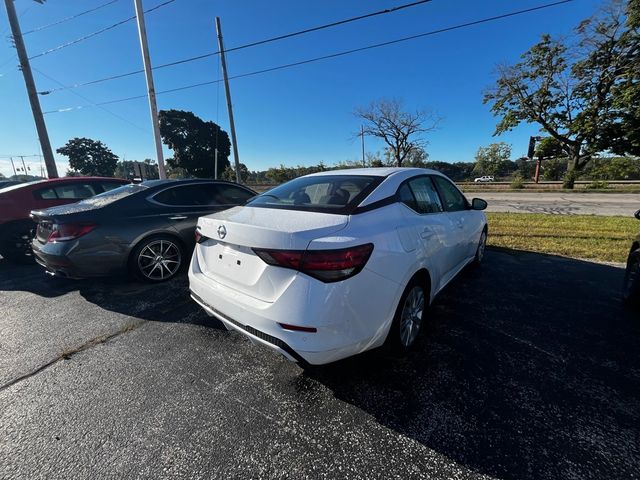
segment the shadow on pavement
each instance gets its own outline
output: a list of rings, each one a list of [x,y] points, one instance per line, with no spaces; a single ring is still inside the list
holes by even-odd
[[[299,380],[302,388],[310,377],[331,389],[336,397],[369,413],[380,423],[478,472],[508,479],[537,478],[633,478],[640,470],[640,317],[622,308],[619,293],[624,270],[609,266],[532,253],[490,250],[483,268],[465,272],[437,298],[430,313],[430,324],[414,351],[406,358],[397,359],[380,349],[326,367],[308,370]]]
[[[307,390],[327,386],[336,398],[349,403],[375,418],[380,424],[478,472],[507,479],[540,478],[633,478],[640,470],[640,317],[622,308],[619,292],[624,272],[620,268],[545,255],[505,250],[489,250],[483,268],[465,272],[437,298],[430,312],[430,321],[415,349],[406,358],[396,358],[379,349],[335,364],[308,370],[287,380],[295,383],[292,394],[304,398]],[[108,310],[152,321],[197,323],[215,328],[224,328],[189,299],[185,274],[163,285],[147,285],[118,279],[71,281],[47,277],[39,266],[15,267],[0,261],[0,290],[22,290],[53,299],[77,291],[84,299]]]
[[[75,292],[89,302],[107,310],[150,321],[191,323],[224,329],[222,323],[210,317],[188,296],[188,277],[183,273],[172,280],[161,284],[149,284],[135,281],[125,276],[108,277],[96,279],[73,280],[49,276],[40,265],[14,265],[0,258],[0,291],[23,291],[47,298],[55,298]]]

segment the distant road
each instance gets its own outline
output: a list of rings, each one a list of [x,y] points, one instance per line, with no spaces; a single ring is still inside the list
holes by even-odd
[[[493,212],[504,212],[537,213],[569,215],[583,214],[588,215],[617,216],[632,216],[636,210],[640,209],[640,194],[610,193],[602,193],[526,192],[519,193],[509,192],[479,192],[466,194],[469,198],[478,197],[485,199],[489,205],[486,211]]]

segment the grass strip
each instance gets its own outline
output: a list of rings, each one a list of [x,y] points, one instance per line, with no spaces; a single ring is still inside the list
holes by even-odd
[[[487,213],[489,228],[488,245],[492,246],[551,254],[610,262],[625,262],[633,239],[640,231],[640,223],[634,217],[613,217],[582,215],[559,215],[516,213]]]

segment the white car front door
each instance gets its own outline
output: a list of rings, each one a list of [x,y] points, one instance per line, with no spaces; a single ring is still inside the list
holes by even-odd
[[[467,200],[457,187],[449,180],[442,176],[433,176],[433,179],[438,189],[445,210],[452,224],[452,228],[456,232],[452,235],[457,238],[458,245],[455,252],[456,262],[456,267],[454,267],[454,275],[458,271],[471,256],[475,255],[476,243],[475,233],[477,229],[476,221],[471,214]]]
[[[444,209],[434,184],[429,176],[420,176],[409,180],[400,187],[398,192],[400,199],[407,207],[407,218],[410,222],[411,227],[407,228],[405,232],[411,231],[411,235],[413,244],[410,248],[414,251],[418,262],[428,266],[434,285],[434,291],[439,291],[455,273],[455,269],[459,262],[458,253],[460,238],[460,232],[454,226]],[[404,239],[403,244],[409,242]]]

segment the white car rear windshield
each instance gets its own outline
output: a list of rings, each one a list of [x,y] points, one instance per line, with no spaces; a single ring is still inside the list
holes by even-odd
[[[345,214],[350,214],[365,197],[369,195],[384,178],[375,176],[347,175],[323,175],[297,178],[270,190],[252,199],[247,205],[253,207],[271,208]]]

